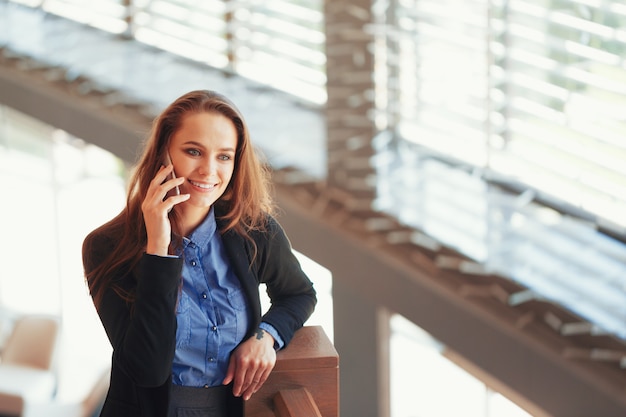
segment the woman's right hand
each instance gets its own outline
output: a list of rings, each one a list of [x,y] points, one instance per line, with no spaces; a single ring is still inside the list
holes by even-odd
[[[168,251],[171,239],[171,226],[168,214],[173,208],[177,204],[181,203],[189,199],[189,194],[174,195],[168,196],[168,192],[184,183],[184,178],[179,177],[177,178],[166,180],[173,170],[173,165],[161,167],[151,182],[144,200],[141,207],[143,213],[147,236],[147,241],[146,252],[149,254],[164,256],[168,255]]]

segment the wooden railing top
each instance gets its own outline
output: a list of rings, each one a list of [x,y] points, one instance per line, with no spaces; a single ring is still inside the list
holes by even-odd
[[[339,366],[339,359],[338,354],[335,348],[328,338],[321,326],[306,326],[295,333],[294,337],[287,347],[277,353],[277,359],[274,371],[284,371],[300,369],[319,368],[330,368]]]

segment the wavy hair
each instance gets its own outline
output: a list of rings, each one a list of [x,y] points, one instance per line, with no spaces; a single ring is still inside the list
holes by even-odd
[[[134,300],[134,291],[119,287],[114,278],[124,271],[130,271],[136,266],[145,250],[147,235],[141,205],[146,196],[151,181],[164,163],[170,139],[181,126],[186,115],[205,112],[221,114],[233,122],[237,133],[237,145],[233,175],[224,193],[215,204],[220,206],[221,219],[227,224],[221,231],[233,230],[254,243],[249,237],[248,233],[254,230],[265,230],[267,215],[273,213],[273,205],[269,190],[269,171],[259,160],[251,143],[249,131],[241,113],[231,101],[221,94],[206,90],[196,90],[188,93],[180,97],[172,103],[154,120],[150,134],[145,142],[143,151],[130,179],[126,207],[116,217],[93,232],[115,242],[115,247],[98,263],[92,268],[85,267],[85,278],[95,304],[98,308],[106,289],[110,287],[121,297],[131,304]],[[181,242],[178,214],[173,209],[169,214],[172,225],[173,245],[178,247]],[[90,252],[87,238],[83,252]]]

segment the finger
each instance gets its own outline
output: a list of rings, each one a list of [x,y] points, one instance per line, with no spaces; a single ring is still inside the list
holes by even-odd
[[[171,172],[172,168],[162,166],[159,170],[155,175],[151,181],[149,187],[147,191],[146,199],[151,201],[155,200],[162,201],[165,197],[166,191],[164,186],[163,188],[163,183],[166,181],[168,176]]]
[[[243,379],[237,375],[237,373],[236,372],[233,382],[233,394],[236,398],[237,397],[241,396],[242,394],[244,383]]]
[[[161,168],[159,169],[151,182],[151,185],[155,186],[159,186],[164,183],[171,174],[173,170],[173,166],[171,164],[167,166],[161,166]]]
[[[260,374],[257,378],[258,369],[260,368],[260,363],[255,360],[242,361],[244,362],[239,364],[238,373],[237,377],[235,379],[235,384],[239,389],[234,391],[237,393],[235,394],[250,398],[249,397],[252,392],[250,388],[256,385],[256,381],[260,380]],[[239,377],[239,381],[237,380]]]
[[[178,177],[176,178],[167,180],[160,184],[159,188],[159,192],[163,201],[169,197],[176,195],[176,196],[180,195],[179,185],[180,187],[186,180],[182,177]]]
[[[258,370],[253,379],[253,382],[248,391],[248,396],[244,399],[249,399],[251,395],[259,391],[262,387],[269,377],[273,369],[273,365],[269,364],[268,365]]]
[[[247,375],[248,373],[246,367],[239,363],[238,363],[235,370],[234,380],[233,387],[233,394],[237,397],[241,396],[245,389],[249,385],[250,384],[246,382],[246,378],[251,379]]]
[[[250,399],[252,395],[258,391],[265,381],[262,376],[262,372],[257,372],[252,379],[251,383],[248,386],[244,392],[242,396],[246,401]]]
[[[223,381],[222,382],[223,385],[227,385],[231,383],[233,381],[235,374],[235,362],[232,356],[231,356],[225,377]]]
[[[257,392],[263,385],[267,380],[268,379],[270,374],[271,374],[272,369],[271,367],[262,372],[260,377],[253,392]]]
[[[181,195],[172,196],[168,197],[164,202],[165,205],[166,203],[166,209],[168,213],[172,210],[174,206],[181,203],[186,201],[190,198],[190,194],[179,194]]]

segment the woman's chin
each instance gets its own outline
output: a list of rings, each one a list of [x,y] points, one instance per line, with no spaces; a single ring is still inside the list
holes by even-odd
[[[206,196],[194,196],[193,193],[189,200],[187,200],[184,204],[191,207],[195,209],[204,209],[208,211],[217,199],[212,197]]]

